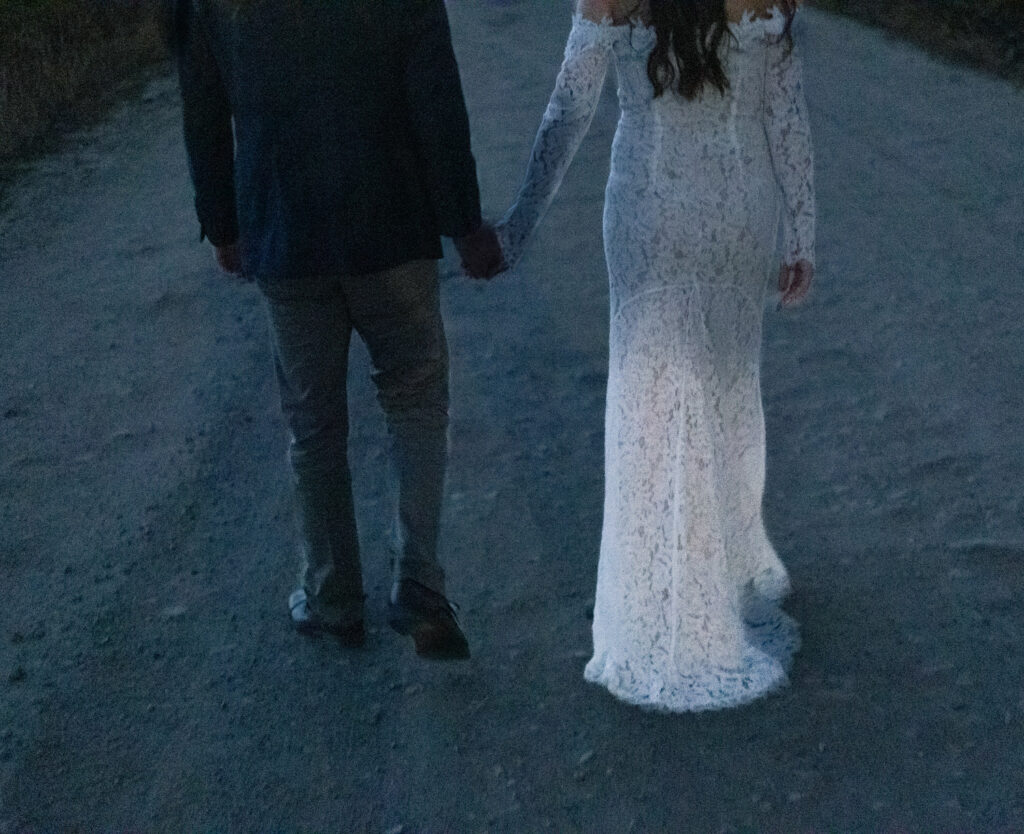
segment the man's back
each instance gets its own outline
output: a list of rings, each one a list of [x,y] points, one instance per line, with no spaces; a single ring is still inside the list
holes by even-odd
[[[294,280],[306,275],[370,273],[415,259],[440,257],[439,235],[462,236],[479,224],[479,199],[466,115],[442,0],[179,0],[180,60],[186,135],[201,224],[216,244],[232,236],[235,206],[246,271],[264,280]],[[231,116],[236,144],[230,166],[229,140]]]

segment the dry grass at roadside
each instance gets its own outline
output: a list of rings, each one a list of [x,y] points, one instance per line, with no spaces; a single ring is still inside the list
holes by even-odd
[[[932,52],[948,59],[968,64],[1024,85],[1024,2],[1020,0],[811,0],[815,6],[847,15],[887,30],[896,35],[916,42]]]
[[[158,24],[158,0],[0,0],[0,166],[24,155],[47,148],[65,130],[97,114],[141,68],[164,56]],[[817,6],[854,17],[912,40],[939,55],[967,63],[1024,85],[1024,2],[1020,0],[810,0]]]
[[[99,111],[141,67],[158,60],[163,54],[155,0],[0,0],[0,163],[45,148],[62,129],[79,123]]]

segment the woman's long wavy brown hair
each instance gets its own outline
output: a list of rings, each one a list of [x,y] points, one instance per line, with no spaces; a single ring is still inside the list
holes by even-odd
[[[732,38],[728,28],[725,0],[648,0],[650,23],[657,36],[656,44],[648,60],[647,71],[657,97],[670,89],[691,100],[701,94],[705,86],[710,86],[724,94],[730,85],[721,61],[721,50],[727,37]],[[788,17],[783,37],[791,39],[790,29],[797,4],[796,0],[778,0],[775,4]]]

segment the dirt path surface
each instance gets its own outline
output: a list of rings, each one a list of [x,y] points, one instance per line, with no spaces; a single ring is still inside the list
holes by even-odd
[[[821,279],[812,302],[798,313],[768,313],[763,377],[769,436],[768,527],[792,572],[804,643],[787,690],[744,709],[673,717],[633,710],[582,681],[600,529],[607,297],[600,233],[601,204],[616,111],[611,88],[551,214],[518,273],[484,286],[448,279],[443,290],[453,357],[452,459],[442,551],[475,655],[467,664],[427,665],[383,622],[387,577],[383,434],[361,346],[354,356],[352,458],[364,541],[371,636],[363,652],[296,637],[286,625],[285,600],[296,572],[283,441],[259,295],[216,274],[207,248],[196,244],[174,86],[168,79],[17,181],[0,217],[0,832],[100,831],[567,832],[1024,831],[1024,592],[1024,506],[1020,486],[1024,455],[1024,281],[1024,95],[1005,84],[936,62],[853,23],[812,11],[806,15],[807,86],[818,152]],[[542,0],[485,4],[461,0],[449,4],[487,205],[497,215],[514,193],[570,24],[566,4]]]

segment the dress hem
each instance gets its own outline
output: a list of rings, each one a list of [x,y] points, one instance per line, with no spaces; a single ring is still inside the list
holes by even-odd
[[[589,665],[584,673],[584,680],[602,686],[617,699],[628,704],[652,711],[679,713],[712,711],[745,705],[785,688],[789,683],[788,675],[782,665],[777,665],[774,673],[755,683],[744,686],[739,674],[734,682],[724,683],[719,675],[693,676],[687,679],[689,686],[704,688],[712,685],[719,690],[717,697],[687,697],[680,693],[663,697],[646,696],[620,687],[615,684],[615,665],[606,663],[601,672],[589,672]]]

